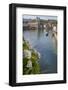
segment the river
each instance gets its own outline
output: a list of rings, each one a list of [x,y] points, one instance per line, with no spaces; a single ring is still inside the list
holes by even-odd
[[[26,41],[27,39],[32,46],[34,48],[41,54],[41,58],[39,59],[39,63],[41,71],[41,75],[42,74],[57,73],[57,42],[56,38],[52,35],[52,30],[50,30],[47,34],[47,31],[45,30],[24,30],[23,34],[24,32],[24,37]]]

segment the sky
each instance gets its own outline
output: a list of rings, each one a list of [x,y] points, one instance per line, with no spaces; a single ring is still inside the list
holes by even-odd
[[[57,20],[57,16],[50,16],[44,15],[46,16],[40,15],[23,15],[23,18],[26,19],[36,19],[36,17],[39,17],[40,19],[49,20],[47,19],[53,20]]]

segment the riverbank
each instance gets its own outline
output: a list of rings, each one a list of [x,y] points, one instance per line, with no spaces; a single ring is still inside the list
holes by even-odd
[[[24,75],[33,74],[40,74],[40,67],[38,61],[40,57],[40,53],[36,50],[33,48],[32,47],[28,41],[27,40],[23,40],[23,73]]]

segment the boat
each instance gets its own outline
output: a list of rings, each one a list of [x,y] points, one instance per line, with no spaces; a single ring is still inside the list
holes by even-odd
[[[48,32],[46,32],[46,36],[48,36]]]

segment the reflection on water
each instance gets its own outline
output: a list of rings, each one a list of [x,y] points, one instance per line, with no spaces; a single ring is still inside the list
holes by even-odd
[[[41,57],[39,61],[40,66],[41,70],[41,73],[56,73],[57,71],[57,41],[55,37],[54,37],[51,29],[48,33],[46,30],[24,30],[24,38],[29,41],[33,48],[35,48],[39,53],[40,51]]]

